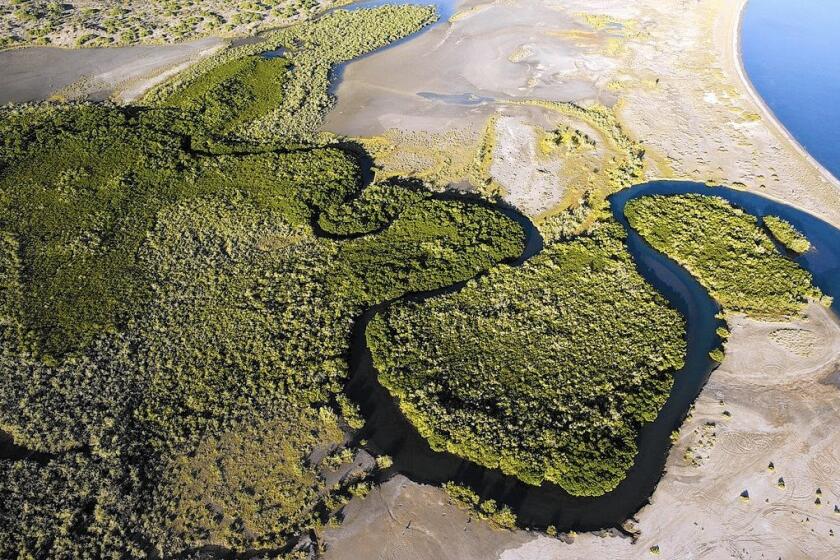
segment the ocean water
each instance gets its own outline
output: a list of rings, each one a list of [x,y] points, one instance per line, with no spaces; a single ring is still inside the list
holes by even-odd
[[[742,21],[741,50],[744,67],[755,88],[780,121],[807,151],[836,177],[840,177],[840,0],[749,0]]]

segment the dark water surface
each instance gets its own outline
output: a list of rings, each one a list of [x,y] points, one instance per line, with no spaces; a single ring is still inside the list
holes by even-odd
[[[645,195],[695,193],[719,196],[757,216],[774,214],[791,222],[810,239],[813,249],[796,260],[814,275],[815,283],[840,304],[840,231],[811,215],[757,195],[722,187],[708,187],[699,183],[663,181],[642,184],[616,194],[610,199],[614,216],[628,232],[627,245],[640,273],[687,318],[687,349],[685,368],[675,373],[675,382],[670,396],[655,422],[644,426],[638,441],[639,453],[627,477],[614,491],[596,498],[573,497],[555,484],[546,483],[538,487],[528,485],[495,469],[488,469],[448,453],[434,451],[403,416],[393,398],[379,383],[365,340],[365,329],[370,319],[389,304],[379,305],[365,313],[354,329],[351,356],[351,377],[347,387],[348,395],[359,404],[367,423],[357,437],[367,440],[370,451],[391,455],[394,460],[393,472],[399,472],[416,481],[437,484],[452,481],[469,486],[485,499],[491,498],[512,507],[522,525],[537,527],[555,526],[560,530],[589,530],[617,526],[646,503],[661,478],[670,444],[670,433],[681,425],[688,410],[705,383],[714,366],[707,353],[721,343],[714,330],[721,324],[714,316],[720,309],[701,285],[680,266],[648,246],[629,225],[622,213],[628,200]],[[510,210],[503,210],[522,224],[529,238],[528,248],[514,265],[519,265],[542,249],[540,236],[527,219]],[[419,299],[461,289],[463,283],[445,289],[408,296]]]
[[[840,177],[840,60],[840,2],[833,0],[750,0],[742,17],[741,56],[747,75],[762,98],[785,127],[807,151],[836,177]]]

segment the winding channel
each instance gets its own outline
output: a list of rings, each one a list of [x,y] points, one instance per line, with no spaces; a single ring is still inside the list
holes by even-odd
[[[396,402],[379,382],[365,339],[365,330],[372,317],[394,302],[383,303],[368,310],[354,326],[350,359],[351,376],[346,388],[348,394],[360,407],[367,424],[357,434],[371,452],[389,454],[395,462],[387,474],[401,473],[416,482],[436,484],[452,481],[469,486],[484,499],[494,499],[513,508],[521,526],[542,528],[553,525],[559,530],[591,530],[618,526],[646,504],[662,476],[673,430],[678,429],[715,366],[707,353],[721,343],[714,330],[722,323],[715,317],[720,308],[700,284],[678,264],[650,247],[629,225],[623,213],[626,203],[641,196],[695,193],[720,197],[758,217],[773,214],[789,221],[809,238],[813,248],[795,260],[813,274],[815,283],[827,294],[835,298],[834,311],[840,311],[840,231],[810,214],[755,194],[723,187],[710,187],[693,182],[660,181],[641,184],[612,195],[610,199],[613,216],[627,231],[627,246],[641,275],[659,291],[685,316],[687,323],[687,353],[684,367],[674,374],[675,382],[668,400],[656,419],[641,430],[635,462],[624,481],[613,491],[598,497],[575,497],[553,483],[545,483],[538,487],[528,485],[495,469],[488,469],[449,453],[434,451],[402,414]],[[513,265],[517,267],[541,251],[542,241],[535,227],[525,217],[510,209],[499,209],[523,225],[528,241],[526,249]],[[463,282],[446,288],[404,296],[419,300],[462,289]]]
[[[812,215],[753,193],[689,182],[660,181],[641,184],[612,195],[610,199],[613,216],[627,232],[627,246],[640,274],[687,318],[687,353],[684,367],[675,373],[671,394],[655,421],[645,426],[639,435],[637,456],[624,481],[613,491],[599,497],[578,497],[570,495],[557,485],[545,483],[538,487],[528,485],[495,469],[488,469],[449,453],[434,451],[403,415],[387,390],[380,385],[365,338],[365,330],[371,318],[395,302],[387,302],[369,309],[354,326],[350,358],[351,376],[346,388],[348,394],[360,407],[367,423],[357,435],[372,452],[389,454],[395,462],[385,477],[400,472],[416,482],[436,484],[452,481],[469,486],[484,499],[494,499],[513,508],[521,526],[540,528],[553,525],[559,530],[591,530],[619,526],[647,503],[662,476],[670,445],[670,433],[681,425],[688,411],[715,367],[707,353],[721,343],[714,330],[723,323],[715,317],[720,308],[704,288],[680,265],[650,247],[629,225],[624,215],[624,206],[632,199],[648,195],[666,195],[691,193],[718,196],[758,217],[772,214],[786,219],[809,238],[813,248],[794,259],[812,274],[816,285],[835,300],[833,311],[840,311],[840,231]],[[536,229],[528,219],[511,209],[498,208],[522,225],[528,240],[526,250],[512,265],[520,265],[542,250],[542,241]],[[434,3],[442,16],[435,25],[447,20],[457,3],[453,0],[373,0],[354,4],[351,9],[372,7],[384,4]],[[416,301],[462,289],[464,282],[441,289],[404,296]],[[340,82],[345,63],[333,70],[333,89]]]

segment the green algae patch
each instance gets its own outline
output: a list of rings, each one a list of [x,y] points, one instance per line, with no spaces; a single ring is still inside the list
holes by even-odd
[[[416,302],[398,303],[373,319],[366,332],[381,383],[396,397],[403,412],[434,449],[448,451],[490,468],[497,468],[528,483],[555,482],[574,495],[597,496],[616,488],[634,461],[638,431],[655,418],[670,392],[674,372],[682,367],[685,351],[683,318],[638,274],[624,244],[623,230],[613,222],[599,222],[589,235],[550,245],[519,268],[500,265],[456,293]]]
[[[630,201],[625,208],[625,213],[630,224],[652,247],[672,258],[685,267],[710,293],[721,305],[725,311],[743,313],[756,318],[775,319],[799,315],[809,300],[819,300],[823,294],[813,285],[811,274],[779,252],[768,234],[760,227],[756,218],[718,197],[690,194],[667,196],[647,196]]]

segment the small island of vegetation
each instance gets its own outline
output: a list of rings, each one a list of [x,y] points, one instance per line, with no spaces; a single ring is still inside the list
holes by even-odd
[[[596,222],[588,234],[550,245],[519,268],[502,265],[453,294],[417,302],[398,303],[373,319],[366,333],[381,383],[399,400],[400,408],[433,448],[452,452],[486,467],[497,468],[528,483],[555,482],[574,495],[597,496],[616,488],[633,462],[639,428],[656,417],[672,386],[674,372],[682,366],[685,350],[683,318],[638,274],[624,244],[624,231],[613,221]]]
[[[796,263],[779,252],[771,239],[759,225],[756,218],[718,197],[689,194],[668,196],[647,196],[630,201],[625,208],[625,213],[630,224],[651,246],[672,258],[685,267],[710,293],[726,311],[743,313],[758,318],[774,319],[800,314],[808,301],[821,299],[822,293],[813,285],[811,275]]]
[[[807,252],[810,248],[810,241],[792,225],[787,221],[776,216],[765,216],[762,221],[772,236],[787,249],[797,254],[801,254]]]

